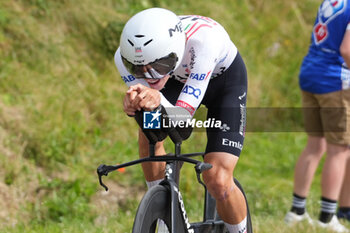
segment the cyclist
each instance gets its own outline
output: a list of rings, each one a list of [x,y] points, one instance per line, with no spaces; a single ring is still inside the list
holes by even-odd
[[[247,91],[247,75],[244,63],[236,47],[223,27],[211,18],[195,15],[178,16],[168,10],[160,8],[150,8],[135,14],[126,24],[121,35],[120,45],[115,54],[115,62],[123,80],[130,87],[126,92],[123,104],[125,113],[133,116],[137,110],[143,109],[149,111],[162,104],[168,111],[177,111],[185,114],[185,118],[190,119],[202,103],[208,108],[208,118],[219,120],[227,125],[224,129],[207,129],[207,143],[204,161],[213,165],[213,168],[203,173],[203,179],[209,191],[216,200],[218,212],[230,233],[246,232],[247,212],[245,198],[233,181],[233,173],[241,152],[243,145],[245,126],[245,110]],[[158,184],[163,178],[165,163],[143,163],[142,167],[148,187]],[[140,157],[148,157],[148,141],[140,128],[139,133],[139,151]],[[155,147],[156,155],[166,154],[162,142],[158,142]]]
[[[286,223],[292,223],[304,220],[311,222],[310,218],[305,209],[306,200],[313,177],[322,156],[327,153],[322,172],[321,190],[322,188],[320,219],[316,222],[320,227],[331,229],[336,232],[349,232],[338,220],[336,214],[337,203],[345,173],[346,163],[350,153],[349,145],[350,141],[350,73],[349,69],[350,65],[350,0],[324,0],[320,5],[313,29],[309,50],[303,61],[299,76],[299,81],[302,92],[302,98],[304,110],[305,128],[308,135],[307,145],[301,154],[295,168],[295,174],[292,207],[285,217]]]

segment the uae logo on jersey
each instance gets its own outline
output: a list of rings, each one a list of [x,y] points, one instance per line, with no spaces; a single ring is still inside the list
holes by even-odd
[[[346,1],[342,0],[325,0],[322,4],[319,9],[317,22],[313,30],[316,45],[321,43],[327,38],[329,33],[327,28],[327,24],[332,21],[335,17],[342,13],[346,8]]]

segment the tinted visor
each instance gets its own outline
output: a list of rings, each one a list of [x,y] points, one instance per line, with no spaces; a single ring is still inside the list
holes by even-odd
[[[122,56],[122,61],[128,71],[136,78],[143,78],[160,79],[174,70],[176,63],[178,59],[175,53],[170,53],[169,55],[159,59],[153,62],[146,65],[135,65],[128,61],[123,57]]]

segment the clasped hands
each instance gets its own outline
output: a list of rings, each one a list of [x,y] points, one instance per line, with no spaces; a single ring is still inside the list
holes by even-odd
[[[134,116],[136,111],[144,110],[149,111],[151,111],[158,107],[160,104],[161,99],[161,95],[159,91],[155,89],[152,89],[141,84],[135,84],[137,85],[130,86],[126,93],[123,101],[123,105],[124,111],[127,115],[132,116]]]

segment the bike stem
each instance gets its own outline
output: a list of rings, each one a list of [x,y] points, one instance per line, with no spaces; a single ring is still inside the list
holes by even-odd
[[[163,185],[167,185],[170,190],[170,217],[171,219],[169,229],[170,227],[170,232],[177,232],[177,228],[176,224],[174,224],[176,221],[176,217],[177,209],[179,205],[179,195],[181,195],[179,189],[178,190],[180,179],[180,171],[183,164],[183,161],[178,160],[174,160],[166,163],[166,167],[164,180],[160,183]],[[176,144],[175,142],[175,153],[174,157],[178,159],[181,153],[181,142],[177,142]]]
[[[155,143],[149,143],[149,156],[151,157],[155,157]]]
[[[181,144],[183,143],[179,142],[177,143],[175,143],[175,156],[178,157],[179,157],[179,156],[181,153]]]

